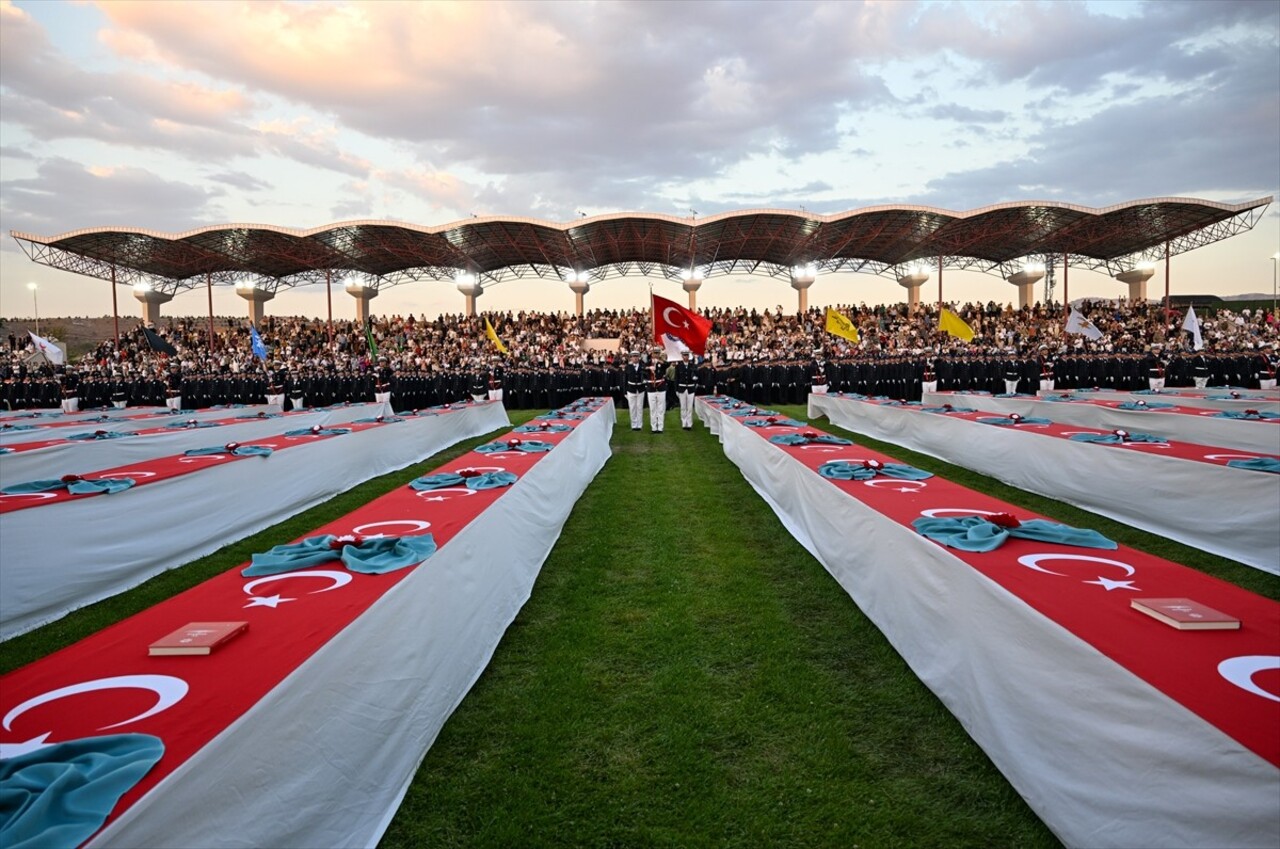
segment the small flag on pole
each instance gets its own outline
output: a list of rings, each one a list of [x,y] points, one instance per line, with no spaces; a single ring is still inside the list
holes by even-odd
[[[974,332],[970,326],[952,311],[944,307],[941,311],[939,322],[939,329],[963,341],[968,342],[974,338]]]
[[[153,351],[171,356],[176,356],[178,352],[174,346],[162,338],[156,332],[144,326],[142,328],[144,336],[149,346]]]
[[[1199,323],[1194,312],[1194,307],[1190,305],[1182,327],[1183,330],[1192,334],[1193,348],[1198,351],[1204,347]]]
[[[45,358],[48,362],[54,365],[59,365],[64,363],[65,359],[63,352],[57,345],[41,336],[36,335],[34,332],[28,331],[34,346]]]
[[[1065,328],[1066,332],[1078,335],[1083,335],[1090,340],[1095,341],[1102,338],[1103,334],[1091,321],[1083,316],[1074,306],[1069,315]]]
[[[669,333],[664,333],[661,340],[665,353],[667,362],[676,362],[682,360],[682,353],[690,351],[689,347],[682,341]]]
[[[826,311],[825,331],[831,334],[851,341],[856,344],[860,342],[860,335],[856,327],[849,318],[832,308],[828,307]]]
[[[254,356],[265,362],[267,358],[267,350],[256,328],[251,325],[251,351]]]
[[[498,351],[505,355],[509,353],[508,349],[500,339],[491,324],[487,316],[484,317],[485,327],[485,333],[488,338],[494,345]]]

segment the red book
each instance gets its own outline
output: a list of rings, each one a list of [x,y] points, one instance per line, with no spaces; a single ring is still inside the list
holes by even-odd
[[[1187,598],[1138,598],[1131,600],[1131,606],[1141,612],[1180,630],[1218,630],[1239,629],[1241,625],[1240,620]]]
[[[155,656],[178,655],[206,655],[246,630],[248,626],[248,622],[192,622],[158,640],[149,646],[149,655]]]

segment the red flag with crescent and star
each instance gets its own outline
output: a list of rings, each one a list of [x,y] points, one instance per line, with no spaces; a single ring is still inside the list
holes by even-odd
[[[705,344],[712,326],[711,321],[674,302],[656,295],[651,295],[654,321],[654,342],[662,344],[663,334],[669,334],[687,345],[694,354],[705,355]]]

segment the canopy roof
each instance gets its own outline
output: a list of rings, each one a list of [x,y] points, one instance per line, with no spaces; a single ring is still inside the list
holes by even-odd
[[[350,221],[303,230],[267,225],[225,224],[174,234],[135,228],[90,228],[51,237],[11,232],[32,261],[81,274],[170,292],[207,283],[252,285],[275,292],[278,287],[349,278],[378,289],[420,279],[453,280],[461,273],[471,273],[482,283],[529,276],[564,278],[585,273],[591,278],[656,273],[672,278],[756,272],[786,278],[793,268],[812,265],[817,272],[852,271],[902,276],[915,266],[973,269],[1008,277],[1029,261],[1052,262],[1067,256],[1071,265],[1118,273],[1144,261],[1182,253],[1253,228],[1273,198],[1269,196],[1236,205],[1188,198],[1160,198],[1132,201],[1100,209],[1048,201],[1009,202],[963,212],[923,206],[877,206],[829,215],[782,209],[751,209],[692,219],[645,213],[608,214],[561,223],[528,218],[492,216],[427,227],[399,221]]]

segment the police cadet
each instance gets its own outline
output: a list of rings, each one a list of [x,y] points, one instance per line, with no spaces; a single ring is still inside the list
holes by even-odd
[[[179,363],[172,361],[167,379],[166,398],[166,405],[168,409],[176,410],[181,409],[182,404],[183,386],[184,380],[181,372]]]
[[[694,397],[697,386],[697,375],[688,349],[683,349],[681,353],[681,360],[674,365],[674,379],[677,397],[679,404],[681,425],[684,430],[692,430],[693,420]]]
[[[61,392],[62,396],[61,409],[63,413],[79,413],[79,394],[80,376],[77,369],[61,366]]]
[[[487,396],[490,401],[504,401],[504,381],[505,373],[499,357],[493,356],[487,376]]]
[[[629,352],[628,359],[623,371],[623,383],[626,395],[630,418],[630,423],[632,431],[638,431],[642,429],[642,417],[646,386],[644,369],[641,364],[639,351],[633,350]]]
[[[653,434],[663,433],[666,408],[666,370],[662,361],[662,349],[658,348],[652,353],[644,371],[645,390],[650,408],[650,429]]]
[[[813,353],[813,362],[806,368],[811,394],[826,395],[829,387],[829,379],[827,375],[827,364],[821,349],[815,349]]]
[[[469,381],[469,393],[473,401],[478,403],[487,399],[488,395],[488,374],[485,370],[481,360],[477,358],[474,362]]]

